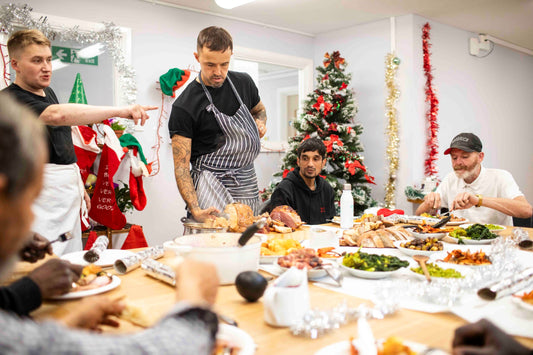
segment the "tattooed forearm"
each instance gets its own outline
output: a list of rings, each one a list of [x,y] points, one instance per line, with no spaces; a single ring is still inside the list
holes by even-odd
[[[250,112],[252,115],[254,119],[262,121],[264,123],[266,123],[267,119],[266,113],[266,109],[262,102],[260,101]]]
[[[191,152],[191,139],[177,135],[172,136],[172,146],[175,171],[175,178],[180,193],[190,210],[193,210],[199,208],[197,197],[192,179],[190,173],[189,167]]]

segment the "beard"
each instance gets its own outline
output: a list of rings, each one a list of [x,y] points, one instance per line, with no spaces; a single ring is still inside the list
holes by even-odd
[[[473,165],[469,166],[462,165],[454,167],[454,171],[457,177],[462,179],[468,182],[469,181],[473,181],[478,171],[478,165],[479,164],[475,163]]]

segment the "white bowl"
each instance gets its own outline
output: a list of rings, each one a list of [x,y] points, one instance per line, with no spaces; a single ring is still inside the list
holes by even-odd
[[[216,266],[221,285],[234,284],[236,278],[239,273],[245,271],[257,271],[259,264],[261,241],[260,237],[254,235],[245,246],[240,247],[237,242],[241,234],[237,233],[200,233],[198,234],[188,235],[175,238],[173,242],[164,244],[165,248],[173,251],[177,254],[185,257],[207,262],[212,263]]]
[[[396,248],[406,255],[410,256],[417,255],[425,255],[430,256],[440,252],[443,252],[443,250],[435,251],[430,251],[418,250],[401,247],[401,243],[405,243],[408,241],[396,241],[393,243]]]
[[[409,230],[412,236],[418,239],[425,239],[430,237],[439,240],[445,237],[448,233],[444,232],[440,233],[423,233],[417,232],[411,229],[412,230]]]
[[[345,266],[340,261],[340,267],[344,270],[348,272],[350,274],[357,277],[367,279],[382,279],[393,275],[398,272],[402,270],[402,268],[392,271],[373,271],[375,272],[361,270],[352,268]]]

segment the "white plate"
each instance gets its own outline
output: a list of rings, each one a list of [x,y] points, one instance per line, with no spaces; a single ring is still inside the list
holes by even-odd
[[[409,242],[407,241],[396,241],[393,243],[396,248],[406,255],[410,256],[417,255],[425,255],[430,256],[436,253],[442,252],[444,250],[436,251],[429,251],[417,250],[406,248],[399,246],[403,243]]]
[[[392,271],[375,271],[373,272],[356,269],[344,266],[341,261],[339,264],[340,264],[341,269],[345,270],[352,275],[360,278],[369,279],[380,279],[388,277],[397,273],[403,269],[404,268],[400,268],[396,270]]]
[[[110,283],[101,287],[93,289],[75,292],[71,292],[63,295],[51,297],[51,299],[59,300],[72,299],[80,298],[94,295],[106,292],[111,290],[119,286],[121,282],[120,278],[115,275],[112,275],[112,279]]]
[[[271,255],[265,256],[261,255],[260,258],[260,264],[271,264],[277,262],[277,259],[281,256],[279,255]]]
[[[410,228],[408,229],[412,236],[413,236],[418,239],[425,239],[430,237],[439,240],[443,238],[448,234],[447,232],[437,233],[422,233],[414,231],[412,228]]]
[[[237,346],[241,349],[237,353],[237,355],[250,355],[254,354],[256,349],[256,345],[252,337],[242,329],[230,325],[224,324],[219,324],[219,329],[217,335],[217,339],[225,340],[236,346]]]
[[[114,262],[119,259],[131,256],[136,254],[128,250],[114,249],[105,249],[100,255],[100,258],[96,262],[92,263],[98,266],[105,267],[113,266]],[[62,255],[60,259],[66,260],[72,263],[82,265],[89,265],[90,263],[86,261],[83,257],[87,251],[82,251],[74,252]]]
[[[469,245],[483,245],[492,244],[490,243],[498,238],[490,239],[474,240],[472,239],[463,237],[462,239],[464,244]],[[459,239],[451,236],[448,237],[454,240],[458,243],[459,241]]]
[[[511,295],[513,303],[520,308],[521,308],[530,312],[533,312],[533,304],[531,304],[522,300],[521,298],[515,296],[519,295],[517,294],[516,294],[512,296]],[[524,293],[522,292],[518,293],[521,295]]]
[[[460,226],[462,224],[468,223],[469,221],[465,219],[461,219],[463,220],[455,221],[451,221],[446,224],[446,226]]]
[[[329,221],[332,223],[340,225],[340,216],[335,216]],[[361,217],[354,216],[353,219],[353,223],[354,225],[358,225],[362,223],[359,221],[355,222]]]
[[[315,355],[350,355],[350,345],[349,341],[343,341],[341,342],[335,343],[325,347],[316,352]],[[422,353],[429,348],[425,345],[409,341],[404,341],[403,344],[409,346],[412,351],[419,354]],[[446,354],[441,351],[436,350],[431,352],[431,354],[439,355]],[[356,348],[358,347],[358,341],[357,339],[354,341]]]

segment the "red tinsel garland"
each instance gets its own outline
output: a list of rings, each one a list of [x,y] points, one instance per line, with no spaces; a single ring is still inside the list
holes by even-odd
[[[436,176],[438,171],[436,164],[438,157],[438,143],[437,134],[439,126],[437,122],[438,104],[438,100],[434,91],[432,84],[433,77],[431,73],[430,55],[429,48],[431,45],[429,42],[430,36],[429,32],[431,27],[427,22],[422,29],[423,64],[426,80],[425,90],[426,96],[426,100],[429,104],[429,109],[426,113],[428,123],[427,152],[427,157],[425,161],[425,176],[429,177]]]

